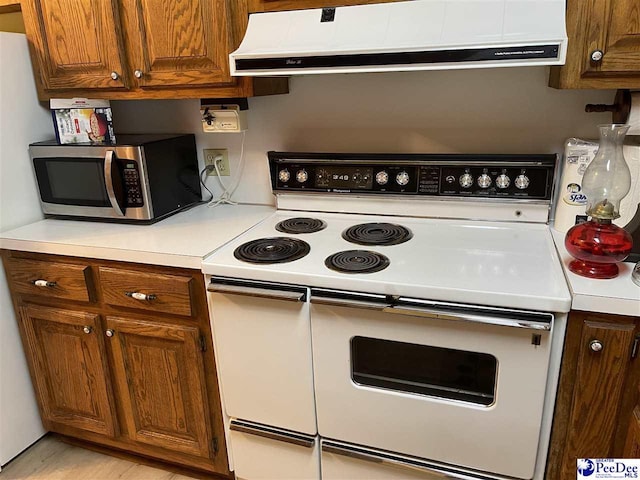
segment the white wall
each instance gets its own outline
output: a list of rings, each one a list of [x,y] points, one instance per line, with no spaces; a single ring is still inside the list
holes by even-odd
[[[7,230],[36,221],[42,217],[35,180],[28,154],[28,144],[53,137],[53,126],[49,110],[38,103],[26,38],[23,34],[0,32],[0,231]],[[4,464],[44,434],[37,407],[19,335],[18,328],[7,286],[4,270],[0,267],[0,465]]]
[[[585,103],[612,103],[614,91],[562,91],[547,87],[548,69],[538,68],[505,68],[486,70],[309,76],[291,78],[289,95],[251,98],[249,102],[249,130],[246,136],[246,167],[234,199],[250,203],[272,203],[265,152],[272,150],[435,153],[446,152],[477,153],[562,153],[564,140],[571,136],[597,138],[596,124],[612,122],[610,114],[585,114]],[[237,173],[241,134],[202,134],[198,100],[158,101],[112,102],[117,131],[129,133],[168,132],[196,132],[201,164],[202,148],[230,148],[232,178]],[[207,185],[217,185],[211,176]]]

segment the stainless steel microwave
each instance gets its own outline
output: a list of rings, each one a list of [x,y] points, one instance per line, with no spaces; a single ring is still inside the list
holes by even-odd
[[[152,223],[200,201],[201,195],[195,139],[195,135],[118,135],[118,145],[59,145],[54,141],[34,143],[29,147],[39,191],[42,210],[48,215],[79,217],[127,222],[141,222]]]

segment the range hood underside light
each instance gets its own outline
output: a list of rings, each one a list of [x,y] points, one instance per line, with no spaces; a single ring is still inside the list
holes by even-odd
[[[565,0],[415,0],[404,2],[335,8],[335,15],[327,16],[326,9],[305,10],[255,14],[251,15],[246,35],[240,47],[229,56],[233,76],[285,75],[457,69],[564,64],[567,40],[564,19]],[[333,21],[321,21],[331,17]]]

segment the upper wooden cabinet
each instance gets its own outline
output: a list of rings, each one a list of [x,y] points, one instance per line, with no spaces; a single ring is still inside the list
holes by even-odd
[[[223,98],[244,97],[288,92],[287,78],[272,79],[232,78],[227,55],[240,43],[246,27],[248,15],[246,0],[15,0],[21,3],[25,26],[30,45],[38,95],[42,99],[80,97],[120,99],[169,98]]]
[[[228,21],[229,15],[225,0],[194,0],[184,1],[136,0],[121,0],[123,18],[131,66],[137,85],[143,88],[174,86],[212,86],[231,82],[228,57],[230,46],[230,38]]]
[[[119,26],[115,1],[103,0],[29,0],[22,4],[25,25],[32,43],[36,62],[40,71],[40,79],[45,89],[52,90],[75,88],[98,88],[121,89],[128,87],[122,74],[124,67],[125,57],[121,39],[118,34]]]
[[[348,6],[369,4],[382,3],[389,3],[395,1],[404,1],[402,0],[249,0],[249,12],[256,12],[281,11],[287,10],[308,9],[330,7]]]
[[[562,67],[551,67],[550,86],[558,88],[586,88],[609,89],[623,88],[634,89],[640,88],[640,2],[636,0],[567,0],[567,30],[569,41],[566,65]]]

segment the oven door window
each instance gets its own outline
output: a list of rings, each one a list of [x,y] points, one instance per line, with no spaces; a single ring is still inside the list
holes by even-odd
[[[352,379],[357,384],[380,388],[478,404],[488,406],[494,403],[497,378],[497,359],[489,354],[385,340],[358,336],[351,339]]]
[[[106,188],[104,172],[104,159],[98,158],[34,158],[34,167],[41,196],[43,202],[57,204],[102,207],[111,207]]]

